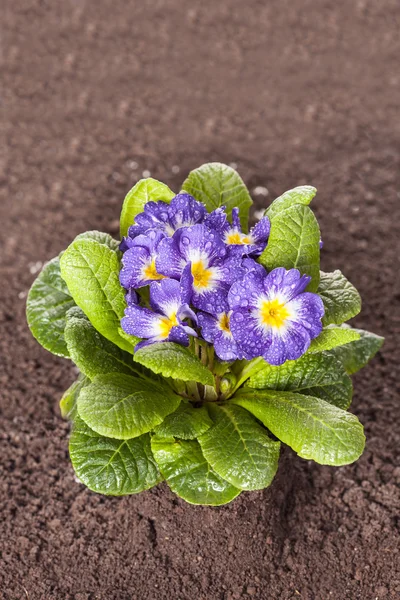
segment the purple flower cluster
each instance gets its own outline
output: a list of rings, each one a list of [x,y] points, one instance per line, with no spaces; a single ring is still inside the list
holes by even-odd
[[[278,365],[301,356],[322,329],[321,320],[324,313],[322,301],[318,295],[304,291],[311,279],[295,269],[278,268],[268,273],[255,259],[261,254],[267,245],[270,228],[269,217],[263,217],[249,233],[242,232],[238,209],[232,210],[232,222],[229,222],[223,206],[208,214],[204,206],[188,194],[180,193],[168,204],[164,202],[149,202],[130,228],[120,247],[123,253],[120,283],[127,291],[126,298],[128,305],[121,325],[126,333],[143,338],[136,348],[156,342],[170,341],[189,346],[189,336],[199,336],[213,346],[218,357],[222,360],[250,359],[261,356],[272,365]]]

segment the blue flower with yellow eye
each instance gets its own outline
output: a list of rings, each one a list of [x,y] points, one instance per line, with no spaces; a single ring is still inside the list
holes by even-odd
[[[276,268],[269,273],[253,270],[247,273],[244,278],[235,282],[229,290],[228,301],[231,312],[230,327],[233,336],[246,360],[261,356],[271,365],[281,365],[287,360],[295,360],[306,352],[312,339],[318,336],[322,329],[321,320],[324,314],[323,302],[317,294],[304,292],[311,278],[305,275],[301,276],[297,269]]]
[[[134,303],[130,304],[125,310],[125,315],[121,321],[122,328],[126,333],[144,339],[136,347],[136,349],[156,342],[167,341],[175,342],[185,346],[189,346],[189,335],[198,336],[191,326],[185,323],[185,319],[189,319],[196,323],[197,319],[187,302],[188,298],[177,280],[166,279],[159,282],[153,282],[150,286],[150,309]]]
[[[230,286],[236,278],[241,276],[244,272],[241,267],[241,257],[230,255],[219,234],[203,224],[199,224],[192,227],[182,228],[176,231],[172,238],[164,238],[159,244],[156,262],[156,271],[164,276],[180,280],[191,296],[191,302],[197,308],[209,312],[212,306],[215,295],[221,291],[227,292]]]
[[[229,223],[227,216],[222,207],[214,211],[206,218],[205,223],[208,227],[215,229],[228,247],[231,252],[239,254],[242,256],[259,256],[267,246],[268,239],[270,231],[270,221],[267,216],[263,217],[248,233],[243,233],[239,216],[239,208],[232,208],[232,224]]]

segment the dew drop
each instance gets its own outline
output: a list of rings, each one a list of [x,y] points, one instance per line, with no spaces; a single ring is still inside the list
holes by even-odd
[[[188,237],[184,236],[183,238],[182,236],[182,243],[186,246],[188,246],[190,243],[190,239]]]

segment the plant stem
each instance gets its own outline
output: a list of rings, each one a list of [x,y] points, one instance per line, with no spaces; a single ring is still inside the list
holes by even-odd
[[[265,361],[262,357],[254,359],[247,364],[238,375],[237,381],[233,389],[229,393],[226,398],[231,397],[237,390],[248,378],[259,370],[263,365]]]

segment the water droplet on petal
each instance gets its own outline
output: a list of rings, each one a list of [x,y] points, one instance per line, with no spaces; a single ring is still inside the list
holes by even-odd
[[[188,237],[184,236],[183,238],[182,236],[182,243],[187,246],[188,245],[190,244],[190,239]]]

